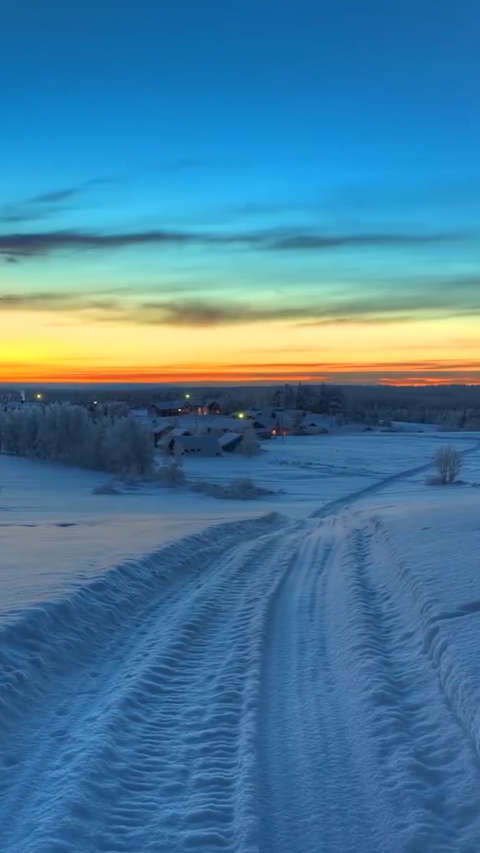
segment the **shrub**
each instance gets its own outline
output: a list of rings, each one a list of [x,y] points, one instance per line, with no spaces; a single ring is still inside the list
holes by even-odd
[[[215,484],[202,481],[196,483],[191,487],[193,491],[202,493],[217,498],[224,499],[250,500],[269,495],[274,494],[273,491],[255,485],[251,479],[247,478],[240,478],[224,485]]]
[[[437,472],[437,477],[439,484],[443,485],[453,483],[457,477],[461,469],[462,459],[458,451],[453,447],[449,445],[444,445],[437,450],[433,459]]]
[[[176,461],[172,461],[157,469],[149,478],[158,484],[162,484],[170,486],[180,486],[185,484],[186,480],[185,474],[180,464]]]

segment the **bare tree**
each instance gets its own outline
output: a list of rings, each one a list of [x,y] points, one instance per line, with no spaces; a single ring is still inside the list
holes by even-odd
[[[441,484],[449,484],[454,482],[458,475],[461,469],[462,461],[460,454],[455,448],[449,445],[444,445],[438,449],[434,457],[434,461],[438,474],[438,479]]]

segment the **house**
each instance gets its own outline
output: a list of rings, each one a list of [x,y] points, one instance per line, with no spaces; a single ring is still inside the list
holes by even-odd
[[[331,425],[331,417],[326,415],[312,413],[306,412],[301,423],[301,430],[304,435],[312,435],[327,434]]]
[[[130,416],[136,420],[142,423],[146,423],[151,421],[151,417],[147,408],[131,408],[129,412]]]
[[[173,434],[175,423],[174,419],[164,418],[157,418],[152,420],[152,429],[154,441],[154,445],[156,448],[160,447],[164,447],[167,437]]]
[[[189,414],[178,417],[177,424],[184,429],[188,429],[193,434],[212,435],[219,436],[228,431],[234,432],[238,432],[246,428],[247,424],[232,417],[220,415],[207,415]]]
[[[154,415],[162,417],[169,417],[191,412],[191,405],[183,397],[182,399],[158,401],[154,402],[150,408]]]
[[[169,445],[170,451],[176,455],[182,455],[210,457],[221,456],[222,452],[218,439],[213,436],[203,435],[184,435],[173,437]]]
[[[288,417],[288,414],[283,411],[269,409],[265,411],[257,411],[253,420],[253,425],[251,419],[249,422],[253,427],[256,433],[259,438],[265,438],[288,435],[291,431],[292,427],[292,419]]]
[[[222,412],[220,404],[215,400],[208,400],[201,404],[196,406],[196,410],[197,414],[206,416],[207,415],[220,415]]]
[[[240,433],[234,432],[226,432],[218,438],[218,442],[223,452],[231,452],[235,451],[238,446],[241,442],[244,436]]]

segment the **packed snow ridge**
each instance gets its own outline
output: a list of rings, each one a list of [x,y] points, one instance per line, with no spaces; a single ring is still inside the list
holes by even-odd
[[[479,694],[470,659],[460,653],[450,624],[478,620],[479,602],[446,606],[399,545],[394,518],[348,507],[325,517],[292,522],[277,514],[245,522],[231,522],[182,539],[139,561],[130,560],[59,601],[30,608],[4,629],[2,639],[0,849],[6,853],[146,853],[156,851],[237,851],[243,853],[369,853],[373,851],[475,853],[480,847]]]
[[[480,491],[467,485],[429,490],[425,485],[425,455],[417,439],[404,454],[405,469],[386,465],[383,476],[346,477],[351,492],[342,496],[324,478],[308,473],[309,494],[323,486],[330,497],[315,512],[309,496],[300,518],[283,514],[293,503],[276,497],[267,505],[283,509],[242,521],[233,515],[202,530],[183,514],[184,535],[144,556],[121,560],[109,570],[84,575],[81,583],[62,586],[55,600],[29,599],[23,587],[33,575],[25,567],[18,607],[5,613],[0,639],[0,853],[216,853],[477,853],[480,849],[480,565]],[[10,500],[9,521],[2,530],[3,560],[15,526],[28,524],[33,544],[61,540],[62,549],[80,547],[82,524],[71,525],[41,481],[47,508],[25,509],[26,491],[15,494],[11,485],[53,471],[23,460],[4,460],[5,493]],[[76,515],[91,537],[101,525],[135,539],[139,530],[161,538],[158,511],[146,527],[127,508],[116,525],[99,517],[96,501],[117,501],[92,495],[90,472],[75,479]],[[464,442],[465,476],[478,482],[478,449]],[[62,503],[73,489],[58,469],[54,482]],[[358,468],[354,439],[349,438],[345,453]],[[138,506],[152,507],[156,497],[143,496]],[[42,556],[35,577],[50,570]],[[288,465],[284,483],[298,483]],[[384,449],[384,458],[396,447],[392,441]]]

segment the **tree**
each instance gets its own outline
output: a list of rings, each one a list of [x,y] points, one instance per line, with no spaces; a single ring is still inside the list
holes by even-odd
[[[303,422],[304,414],[302,410],[298,409],[293,413],[292,424],[292,433],[295,435],[300,435],[304,434],[305,430],[303,428]]]
[[[38,408],[26,407],[0,413],[1,450],[25,456],[56,461],[133,476],[146,476],[152,471],[154,456],[153,437],[149,430],[130,417],[116,417],[109,412],[101,418],[95,412],[95,420],[84,406],[61,403],[55,403]]]
[[[245,432],[241,441],[238,446],[238,452],[250,457],[260,453],[260,444],[253,429],[248,428]]]
[[[449,445],[444,445],[437,450],[434,457],[434,463],[437,469],[439,482],[442,484],[449,484],[454,482],[461,469],[462,460],[458,451],[453,447]]]
[[[107,457],[105,469],[132,476],[143,476],[149,474],[152,470],[154,450],[152,437],[146,428],[131,417],[121,417],[106,429],[105,442]]]

